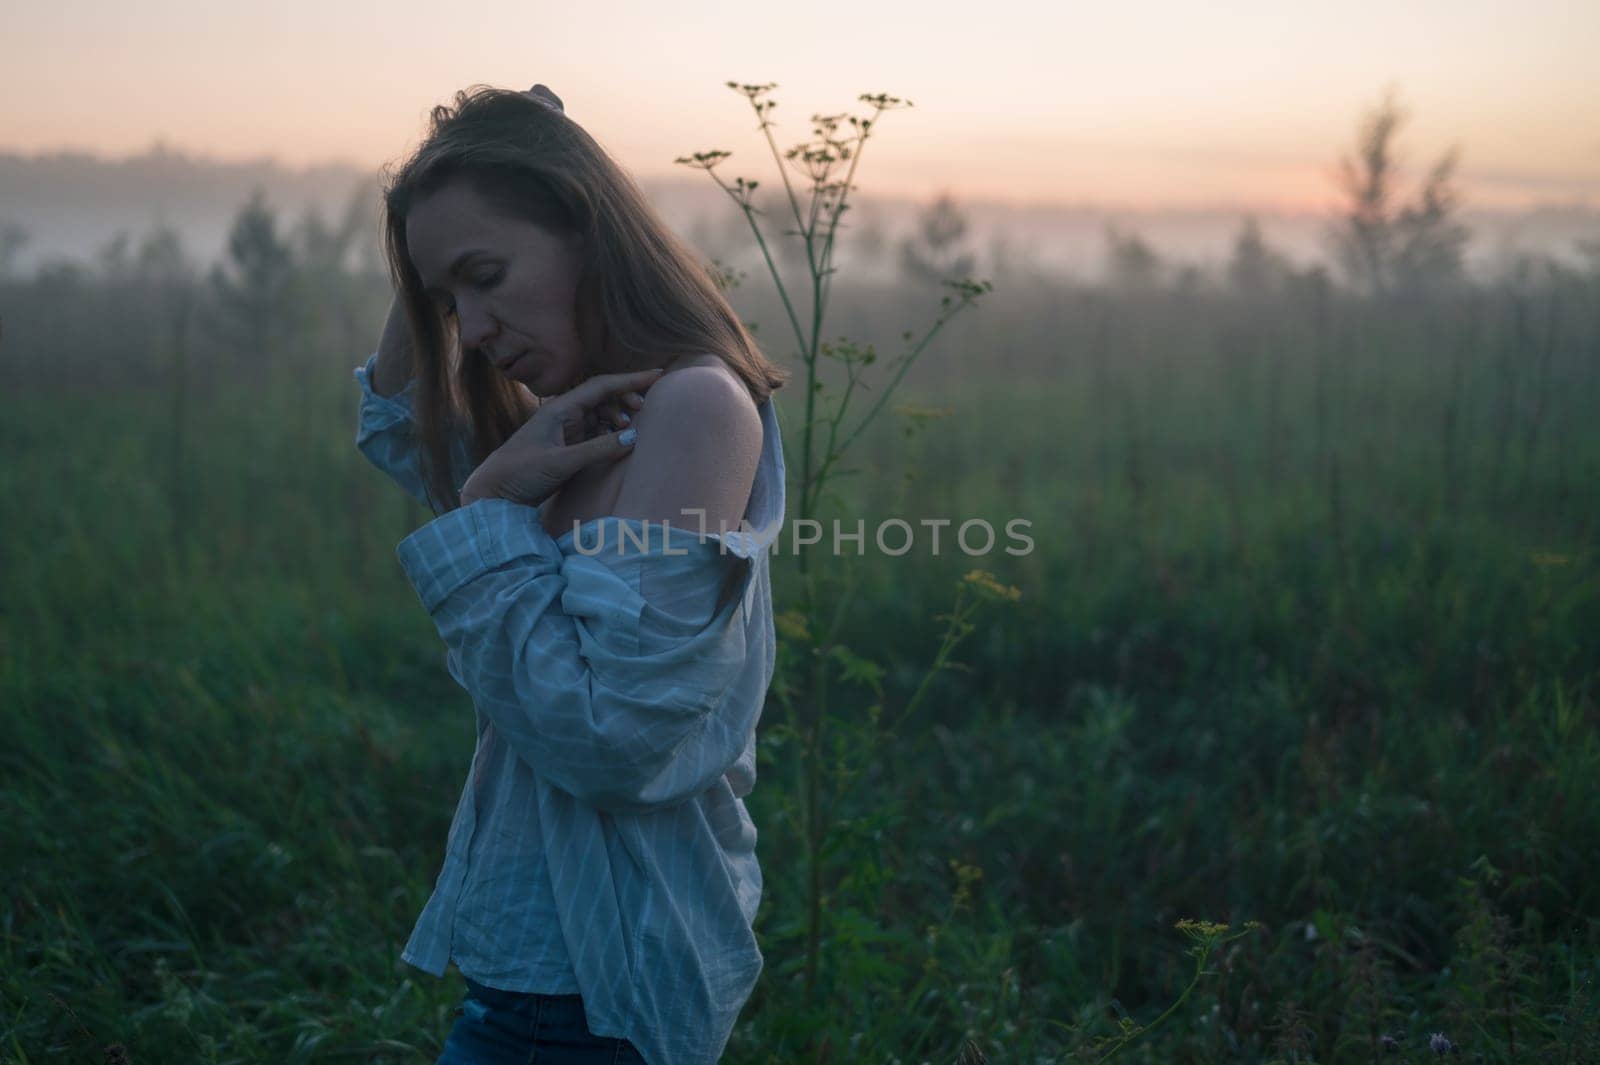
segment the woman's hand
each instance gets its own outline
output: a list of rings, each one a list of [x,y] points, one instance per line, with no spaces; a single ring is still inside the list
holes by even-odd
[[[461,492],[462,506],[481,498],[497,497],[537,507],[580,469],[598,462],[615,461],[631,452],[633,433],[607,431],[607,426],[630,421],[624,406],[637,410],[643,404],[643,393],[662,375],[660,370],[605,374],[589,378],[565,393],[544,399],[534,414],[471,474]]]
[[[601,433],[613,430],[623,430],[631,424],[631,414],[642,406],[643,400],[642,394],[635,390],[609,396],[585,412],[581,432],[575,438],[570,431],[565,439],[567,443],[581,442]]]

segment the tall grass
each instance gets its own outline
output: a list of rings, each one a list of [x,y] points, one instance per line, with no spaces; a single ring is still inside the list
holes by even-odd
[[[1414,1061],[1444,1039],[1478,1061],[1580,1061],[1597,1057],[1600,617],[1595,547],[1600,505],[1600,282],[1591,276],[1527,276],[1426,305],[1371,304],[1313,284],[1254,303],[1221,291],[1120,293],[1050,282],[999,288],[933,344],[903,382],[914,407],[860,437],[861,474],[839,482],[841,512],[861,517],[1031,518],[1032,554],[968,557],[954,547],[856,559],[857,599],[837,638],[882,663],[881,697],[910,700],[947,629],[952,588],[975,565],[1023,591],[1013,608],[984,616],[888,747],[851,761],[860,774],[839,795],[820,917],[819,1009],[801,1006],[808,925],[804,827],[792,815],[798,751],[783,730],[764,731],[752,805],[768,887],[757,925],[768,967],[730,1043],[728,1062],[862,1062],[1095,1060],[1122,1034],[1183,1005],[1120,1056],[1143,1061],[1367,1061],[1395,1046]],[[432,1061],[463,989],[404,967],[397,953],[430,888],[473,739],[470,712],[392,555],[396,540],[428,517],[355,454],[350,315],[374,340],[389,296],[379,278],[338,277],[306,293],[283,348],[247,362],[203,329],[178,348],[148,292],[60,274],[3,286],[0,596],[0,1056],[20,1062],[107,1059],[112,1044],[134,1062]],[[928,295],[839,286],[839,328],[868,339],[893,335]],[[1199,982],[1178,919],[1194,915],[1262,929],[1216,948]],[[772,560],[780,613],[795,609],[799,567],[787,549]],[[733,295],[747,319],[778,322],[771,300],[747,285]],[[845,714],[879,700],[872,684],[838,684],[831,693]]]

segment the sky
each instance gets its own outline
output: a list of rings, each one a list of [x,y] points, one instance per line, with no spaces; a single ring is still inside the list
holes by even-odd
[[[885,113],[862,150],[856,194],[1153,208],[1249,205],[1275,210],[1321,210],[1337,200],[1335,161],[1352,142],[1359,120],[1392,85],[1409,116],[1399,135],[1402,165],[1415,177],[1451,145],[1461,146],[1460,186],[1473,206],[1600,205],[1600,3],[1595,0],[1384,0],[1200,3],[879,2],[825,7],[674,3],[362,3],[57,0],[7,6],[0,20],[0,149],[129,155],[160,141],[183,152],[237,160],[272,155],[293,166],[338,160],[373,167],[399,160],[424,132],[428,110],[473,83],[521,89],[542,81],[563,98],[567,112],[637,178],[695,174],[673,159],[713,147],[735,153],[717,172],[777,184],[777,166],[749,102],[724,84],[776,82],[773,136],[781,150],[810,138],[812,113],[872,114],[860,93],[892,93],[914,106]]]

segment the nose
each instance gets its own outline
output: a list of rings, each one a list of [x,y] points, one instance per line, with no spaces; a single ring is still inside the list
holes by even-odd
[[[457,307],[458,330],[461,343],[465,347],[482,348],[498,333],[498,325],[486,309],[474,302],[459,299]]]

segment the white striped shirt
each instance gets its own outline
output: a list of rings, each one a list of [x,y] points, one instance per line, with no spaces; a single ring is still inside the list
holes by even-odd
[[[552,540],[535,509],[502,499],[483,499],[435,518],[401,541],[397,550],[403,569],[446,643],[446,666],[476,707],[479,744],[446,841],[446,861],[401,958],[439,977],[450,961],[474,980],[507,990],[581,994],[592,1033],[631,1040],[650,1065],[709,1065],[717,1061],[764,964],[751,926],[763,891],[754,827],[743,802],[755,781],[755,731],[774,669],[776,649],[767,550],[783,526],[785,471],[775,403],[760,405],[765,440],[742,530],[718,534],[608,516]],[[409,385],[397,396],[379,397],[369,388],[374,356],[354,373],[363,391],[357,445],[368,458],[423,503]],[[729,567],[739,568],[738,594],[712,619],[712,608]],[[459,486],[469,472],[465,439],[454,439],[452,480]]]

